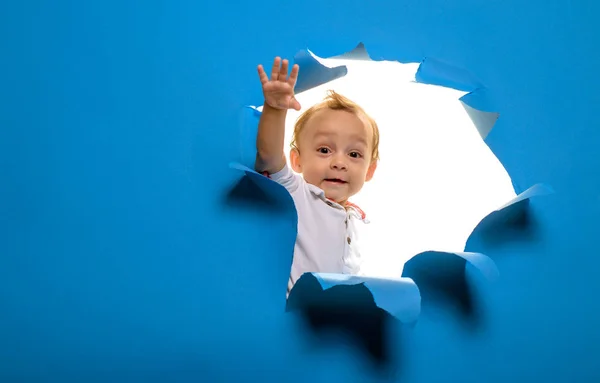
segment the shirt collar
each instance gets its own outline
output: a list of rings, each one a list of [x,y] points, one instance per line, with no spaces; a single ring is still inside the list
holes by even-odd
[[[308,184],[308,186],[311,192],[316,196],[322,200],[326,202],[330,200],[325,197],[325,195],[324,191],[320,188],[314,185],[310,184]],[[366,215],[362,209],[356,205],[348,201],[347,206],[351,208],[356,214],[357,212],[357,218],[358,218],[366,222],[368,222],[366,219]]]

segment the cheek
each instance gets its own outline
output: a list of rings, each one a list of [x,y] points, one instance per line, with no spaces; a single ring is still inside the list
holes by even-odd
[[[319,156],[317,155],[313,155],[315,156],[311,156],[308,160],[308,164],[311,169],[316,170],[320,170],[327,166],[327,159]]]
[[[316,156],[312,156],[308,158],[306,158],[303,162],[303,172],[308,175],[311,175],[319,172],[322,168],[322,161],[318,158]]]
[[[312,168],[312,174],[317,177],[319,178],[323,177],[327,170],[327,166],[323,166],[323,162],[321,161],[316,161],[318,162],[314,162]]]
[[[353,170],[354,175],[358,177],[360,180],[364,181],[368,172],[368,166],[363,163],[359,163],[361,164],[356,164],[356,166],[354,166],[354,172]]]

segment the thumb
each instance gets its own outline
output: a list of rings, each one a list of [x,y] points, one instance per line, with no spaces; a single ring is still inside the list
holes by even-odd
[[[292,97],[290,104],[291,108],[292,108],[297,111],[299,111],[301,109],[301,105],[300,104],[295,97]]]

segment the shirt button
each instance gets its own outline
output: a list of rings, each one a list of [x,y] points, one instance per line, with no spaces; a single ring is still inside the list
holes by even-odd
[[[351,238],[349,237],[347,237],[347,243],[350,244],[351,244]]]

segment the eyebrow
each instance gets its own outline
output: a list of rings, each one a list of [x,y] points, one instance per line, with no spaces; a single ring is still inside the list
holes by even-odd
[[[328,138],[336,135],[336,133],[326,132],[318,132],[314,137],[318,139],[320,137]],[[353,139],[365,145],[366,146],[368,146],[367,140],[362,137],[358,135],[354,135],[350,137]]]
[[[352,138],[366,146],[368,146],[368,143],[366,139],[360,136],[353,136]]]

